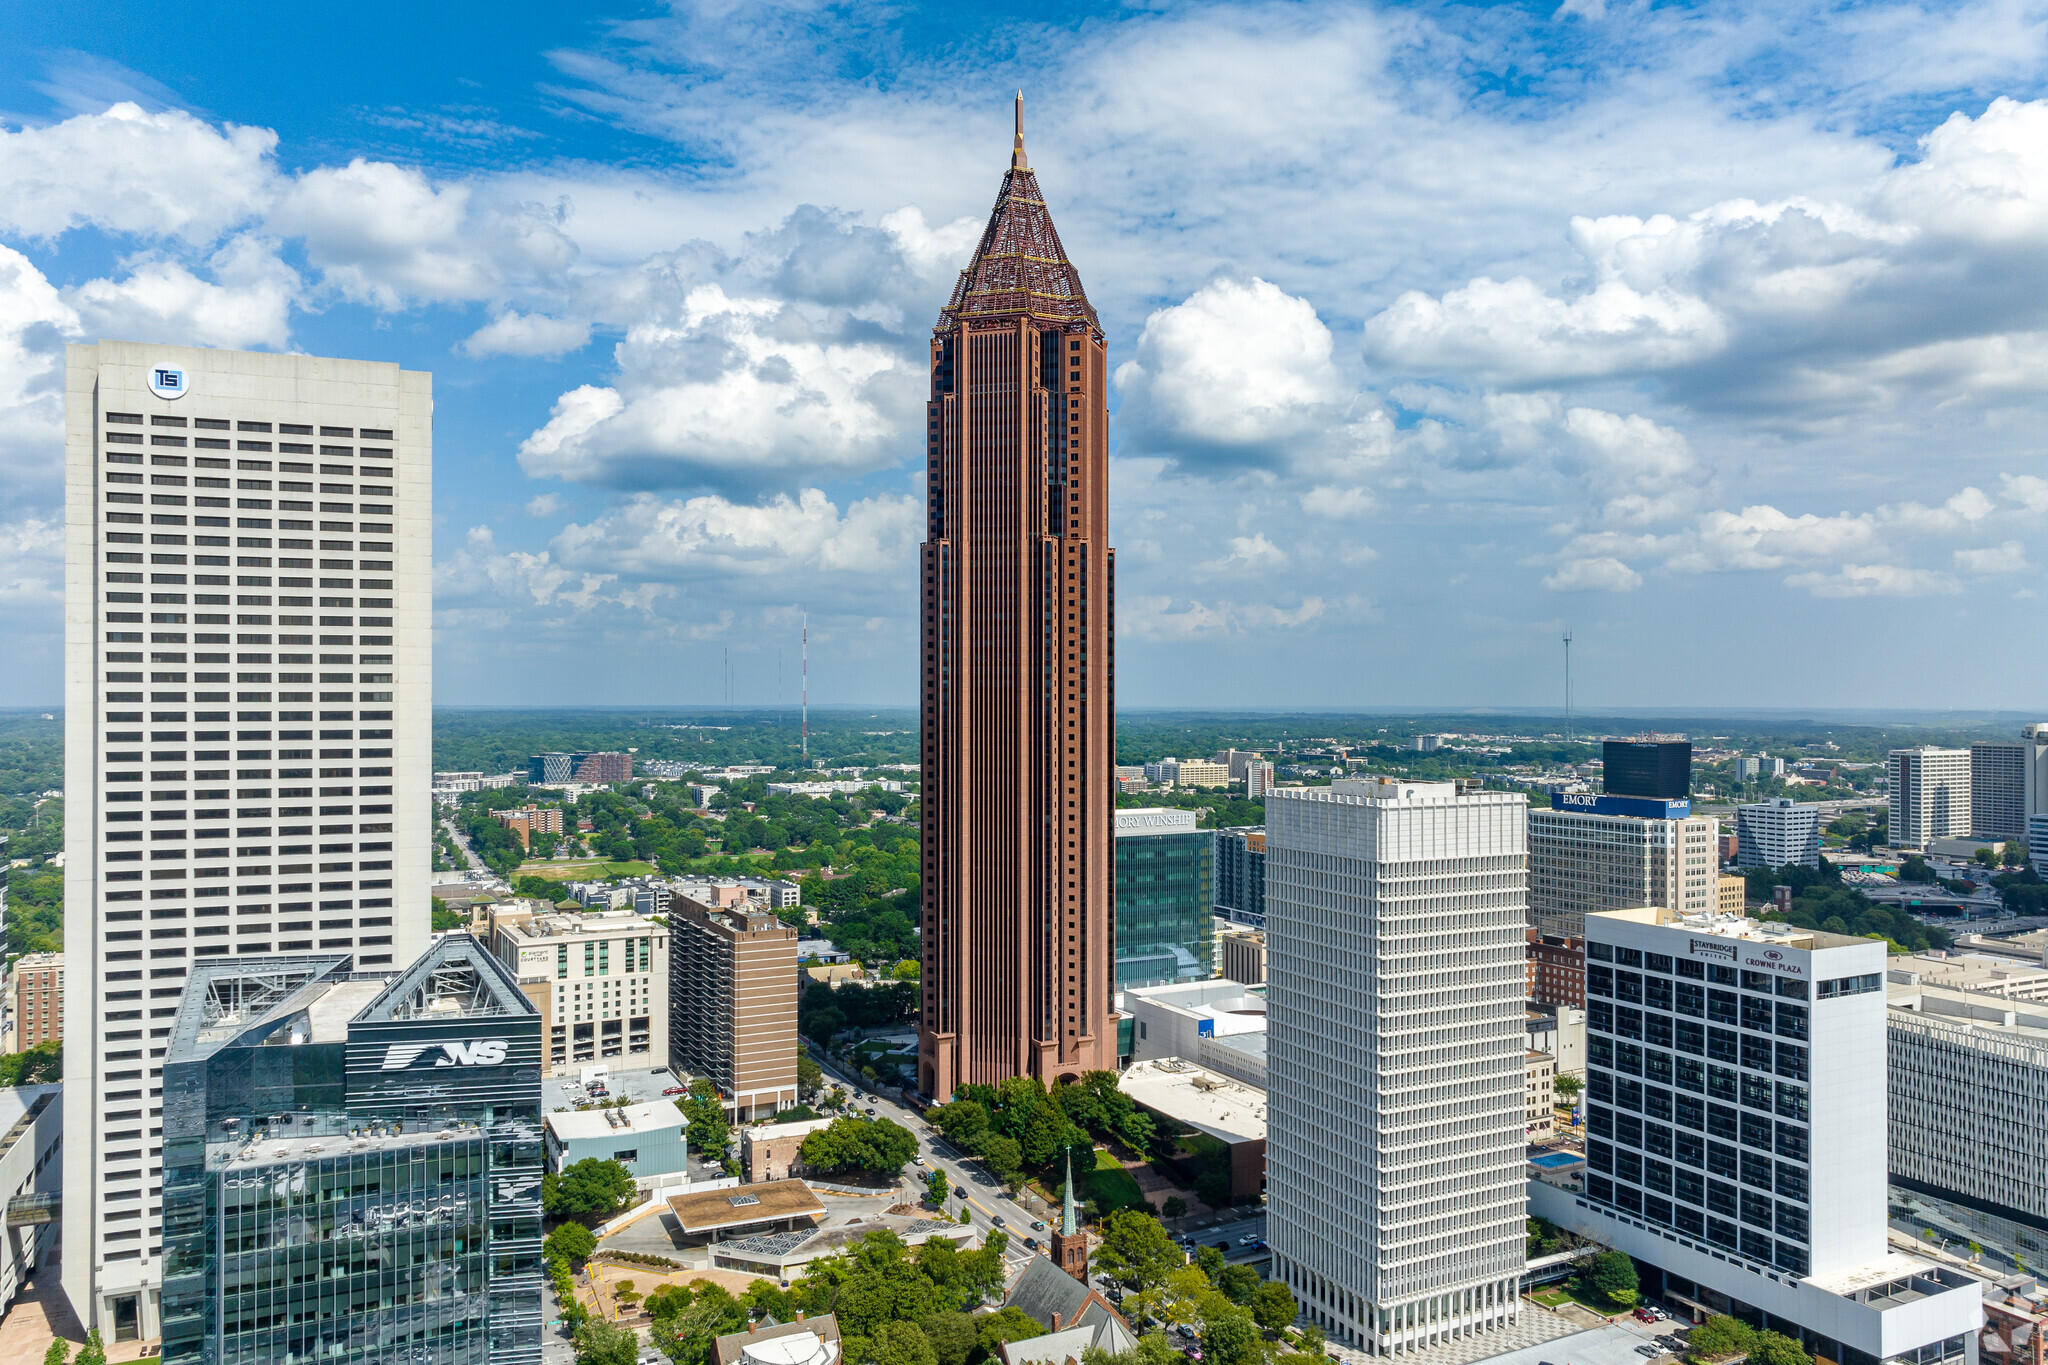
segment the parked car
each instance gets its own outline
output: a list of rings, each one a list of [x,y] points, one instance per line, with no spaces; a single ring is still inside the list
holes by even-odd
[[[662,1093],[664,1097],[671,1097],[684,1094],[686,1093],[686,1088],[679,1086],[673,1086],[664,1089]]]
[[[1660,1346],[1653,1344],[1644,1344],[1634,1348],[1636,1353],[1647,1358],[1653,1358],[1664,1353]]]

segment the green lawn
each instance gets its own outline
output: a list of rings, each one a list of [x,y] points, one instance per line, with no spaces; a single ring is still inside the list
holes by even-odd
[[[1146,1202],[1135,1180],[1109,1152],[1097,1150],[1095,1170],[1089,1173],[1085,1181],[1087,1193],[1105,1213],[1118,1209],[1142,1207]]]
[[[1531,1294],[1533,1300],[1544,1307],[1551,1308],[1559,1307],[1570,1300],[1570,1296],[1564,1292],[1555,1288],[1547,1288]]]
[[[575,880],[600,879],[617,876],[640,876],[654,874],[655,868],[651,864],[641,861],[610,861],[602,859],[573,859],[567,860],[522,863],[512,876],[533,876],[551,880]]]

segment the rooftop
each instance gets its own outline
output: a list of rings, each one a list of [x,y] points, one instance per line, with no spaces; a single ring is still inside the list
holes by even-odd
[[[545,1117],[546,1124],[559,1140],[568,1141],[609,1138],[630,1134],[662,1132],[687,1128],[687,1118],[672,1102],[654,1102],[607,1108],[550,1112]]]
[[[1894,958],[1888,962],[1888,977],[1895,982],[1941,986],[1956,990],[1998,993],[2048,994],[2048,969],[2012,957],[1979,953],[1950,953],[1940,956],[1924,953]]]
[[[1121,1076],[1118,1087],[1138,1103],[1228,1143],[1265,1140],[1267,1133],[1267,1098],[1264,1091],[1179,1057],[1135,1062]]]
[[[1930,982],[1912,983],[1893,980],[1887,983],[1887,1003],[1895,1015],[1916,1015],[1924,1018],[1931,1027],[1954,1031],[1960,1037],[1975,1035],[1988,1040],[2000,1040],[2029,1048],[2037,1054],[2034,1065],[2048,1066],[2048,1002],[2012,999],[2002,995],[1951,988]]]
[[[1761,943],[1809,951],[1826,948],[1868,945],[1874,940],[1801,928],[1784,922],[1754,919],[1733,913],[1711,912],[1684,914],[1665,907],[1648,906],[1597,912],[1588,915],[1588,919],[1617,920],[1682,930],[1697,935]]]
[[[669,1197],[667,1202],[685,1233],[694,1235],[755,1224],[801,1217],[823,1218],[826,1208],[803,1180],[780,1180],[724,1189],[696,1192]]]

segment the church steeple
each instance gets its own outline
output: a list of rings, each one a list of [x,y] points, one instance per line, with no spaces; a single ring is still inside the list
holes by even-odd
[[[1066,1187],[1059,1229],[1050,1237],[1050,1254],[1055,1263],[1085,1285],[1088,1275],[1088,1238],[1082,1229],[1079,1206],[1075,1194],[1070,1150],[1066,1162]]]

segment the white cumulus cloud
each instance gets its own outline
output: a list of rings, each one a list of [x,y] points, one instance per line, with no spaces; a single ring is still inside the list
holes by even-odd
[[[614,386],[583,385],[558,399],[548,422],[521,443],[520,465],[530,476],[657,487],[705,483],[756,484],[792,473],[810,477],[858,473],[883,466],[902,454],[891,443],[899,424],[884,412],[882,386],[899,375],[903,360],[885,344],[814,337],[800,314],[771,298],[730,297],[718,284],[693,288],[672,316],[637,324],[615,351],[619,374]]]
[[[1542,579],[1544,586],[1554,591],[1595,591],[1628,592],[1641,586],[1642,576],[1619,559],[1609,556],[1571,559],[1560,566],[1558,570]]]

